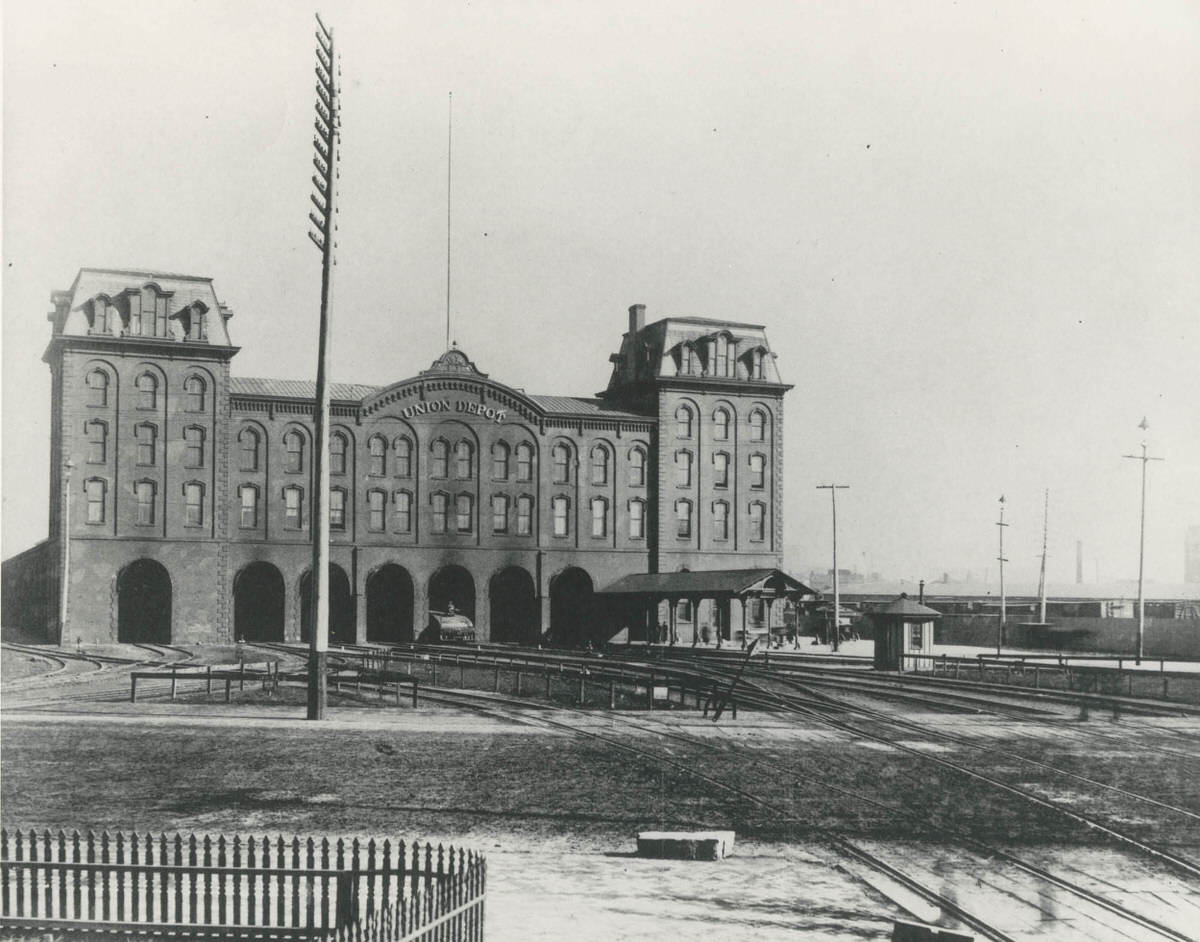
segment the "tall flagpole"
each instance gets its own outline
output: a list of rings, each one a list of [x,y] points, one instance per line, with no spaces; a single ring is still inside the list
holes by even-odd
[[[1152,461],[1161,461],[1165,459],[1147,456],[1147,445],[1144,439],[1141,444],[1141,455],[1123,455],[1124,458],[1142,461],[1141,483],[1141,505],[1139,547],[1139,564],[1137,614],[1137,638],[1136,663],[1140,664],[1144,654],[1145,616],[1144,611],[1144,559],[1146,479],[1147,462]],[[1150,426],[1144,417],[1138,427],[1142,429],[1143,435]]]
[[[322,261],[318,358],[315,415],[315,446],[313,450],[313,479],[316,489],[311,527],[313,538],[312,567],[312,633],[309,652],[307,719],[324,720],[326,711],[329,622],[329,499],[330,477],[328,457],[329,452],[331,397],[328,379],[331,316],[330,299],[332,290],[336,225],[337,172],[340,131],[338,64],[335,59],[333,34],[316,15],[316,113],[313,164],[317,171],[312,180],[315,191],[310,197],[317,211],[308,215],[316,231],[310,230],[308,234],[321,253]]]

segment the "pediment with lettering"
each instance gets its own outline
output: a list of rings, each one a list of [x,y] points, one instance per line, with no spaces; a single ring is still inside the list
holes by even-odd
[[[465,353],[456,346],[453,346],[435,360],[427,370],[422,371],[421,375],[441,373],[465,374],[482,378],[486,378],[487,374],[480,371]]]

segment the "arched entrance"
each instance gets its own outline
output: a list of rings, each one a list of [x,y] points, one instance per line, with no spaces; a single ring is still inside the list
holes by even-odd
[[[456,612],[465,616],[475,622],[475,588],[473,578],[468,570],[458,565],[448,565],[436,571],[430,579],[428,589],[429,612],[448,612],[452,602]]]
[[[414,588],[410,574],[401,566],[394,564],[386,564],[371,574],[366,581],[366,635],[368,641],[390,643],[410,642],[414,639],[413,622]]]
[[[504,569],[493,576],[489,586],[490,610],[490,640],[497,642],[511,642],[523,644],[536,644],[539,638],[538,607],[534,582],[529,573],[521,567],[513,566]]]
[[[347,575],[337,564],[329,564],[330,590],[330,605],[329,644],[351,644],[355,642],[355,608]],[[312,636],[312,583],[310,570],[302,575],[299,588],[301,619],[301,642],[308,643]]]
[[[550,634],[556,643],[572,646],[580,646],[600,636],[600,626],[595,623],[596,606],[592,579],[586,571],[576,567],[569,567],[554,577],[550,584]]]
[[[285,589],[283,577],[275,566],[269,563],[258,561],[250,564],[238,573],[234,581],[234,628],[235,638],[240,641],[284,641],[284,605]]]
[[[172,587],[168,571],[157,561],[142,558],[130,564],[122,570],[118,578],[118,641],[124,643],[169,643],[171,638]]]

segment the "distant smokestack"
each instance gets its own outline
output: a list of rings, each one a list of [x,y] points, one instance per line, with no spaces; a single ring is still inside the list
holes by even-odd
[[[919,586],[919,596],[918,600],[920,604],[924,604],[924,597],[925,581],[920,579]]]
[[[635,334],[641,330],[645,325],[645,314],[646,306],[643,304],[634,304],[628,308],[629,316],[629,334]]]
[[[1076,554],[1076,584],[1083,584],[1083,558],[1082,541],[1077,539]]]

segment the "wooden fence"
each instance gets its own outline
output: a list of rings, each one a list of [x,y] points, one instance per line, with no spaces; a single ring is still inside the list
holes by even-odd
[[[332,940],[339,942],[404,942],[482,939],[486,865],[483,855],[452,847],[384,840],[242,837],[90,833],[0,829],[0,929],[22,932],[171,934],[229,939]]]

